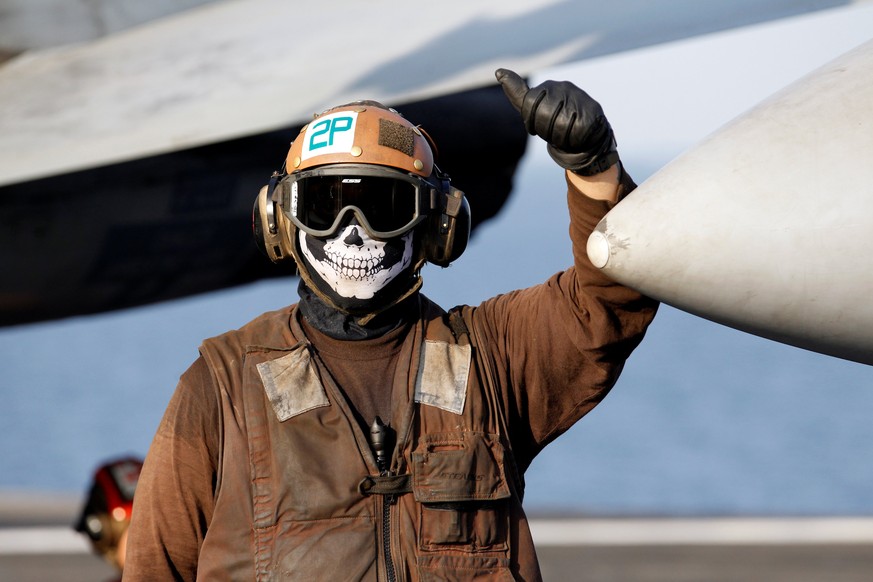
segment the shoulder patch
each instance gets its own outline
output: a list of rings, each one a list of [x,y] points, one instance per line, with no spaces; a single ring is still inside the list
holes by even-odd
[[[436,407],[457,414],[462,414],[466,398],[467,386],[472,355],[471,346],[428,340],[423,344],[420,360],[418,374],[416,379],[414,400],[419,403]]]
[[[301,346],[286,355],[274,360],[260,363],[256,367],[278,420],[283,421],[315,408],[331,405],[313,365],[309,351],[305,346]]]

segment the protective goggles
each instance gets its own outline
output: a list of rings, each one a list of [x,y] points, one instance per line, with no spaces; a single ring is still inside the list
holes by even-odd
[[[285,179],[290,190],[290,204],[286,211],[293,223],[301,230],[313,236],[324,237],[333,235],[351,211],[373,238],[384,239],[396,237],[407,232],[426,218],[431,206],[431,191],[435,191],[435,187],[421,177],[381,167],[345,165],[341,167],[318,168],[288,175]]]

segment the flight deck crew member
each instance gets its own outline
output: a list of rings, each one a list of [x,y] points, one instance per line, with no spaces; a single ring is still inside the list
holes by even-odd
[[[605,278],[586,258],[586,240],[598,220],[635,185],[620,165],[612,131],[598,103],[571,83],[548,81],[532,89],[514,72],[500,69],[496,76],[530,133],[543,137],[553,158],[566,172],[574,264],[541,284],[446,312],[423,296],[419,271],[427,261],[444,267],[461,256],[469,236],[470,210],[464,195],[436,165],[428,135],[394,111],[370,100],[339,106],[314,117],[292,144],[284,167],[259,194],[255,210],[255,235],[274,262],[294,258],[301,276],[298,304],[261,315],[241,328],[205,341],[195,362],[181,378],[147,455],[135,503],[124,580],[538,580],[541,576],[522,503],[525,471],[539,452],[604,398],[655,314],[657,303]]]
[[[86,535],[94,552],[102,557],[120,573],[124,570],[126,546],[134,496],[143,463],[141,459],[132,457],[123,457],[102,464],[96,471],[84,505],[74,527],[76,531]]]

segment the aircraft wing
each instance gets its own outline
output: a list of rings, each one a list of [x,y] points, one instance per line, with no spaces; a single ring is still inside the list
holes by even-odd
[[[691,0],[656,3],[640,0],[617,3],[559,0],[532,3],[524,0],[448,0],[429,2],[335,0],[329,3],[276,0],[233,0],[208,4],[84,44],[24,54],[0,69],[0,186],[252,135],[300,124],[328,106],[366,97],[394,104],[415,101],[493,84],[493,70],[508,66],[523,74],[553,65],[840,4],[836,1],[807,3],[805,8],[784,7],[782,1],[740,0],[704,4]]]
[[[492,78],[496,67],[510,67],[525,75],[545,67],[842,4],[833,0],[790,6],[779,0],[745,0],[702,4],[696,0],[601,2],[587,1],[459,0],[419,3],[395,0],[312,2],[276,0],[228,0],[207,4],[89,42],[25,53],[0,65],[0,260],[3,274],[0,289],[0,326],[132,306],[215,289],[281,273],[254,252],[248,227],[252,201],[260,186],[278,166],[298,127],[316,112],[339,103],[365,98],[384,101],[428,129],[440,146],[442,166],[470,197],[475,225],[498,211],[511,190],[514,170],[525,149],[526,134]]]

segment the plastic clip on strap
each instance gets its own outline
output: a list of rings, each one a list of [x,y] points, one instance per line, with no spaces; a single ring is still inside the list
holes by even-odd
[[[388,469],[388,452],[390,448],[390,428],[382,422],[381,418],[377,416],[370,427],[370,444],[376,456],[376,462],[381,474],[377,476],[367,476],[358,485],[359,492],[363,495],[383,495],[391,497],[404,494],[412,491],[411,484],[411,475],[392,475]]]

